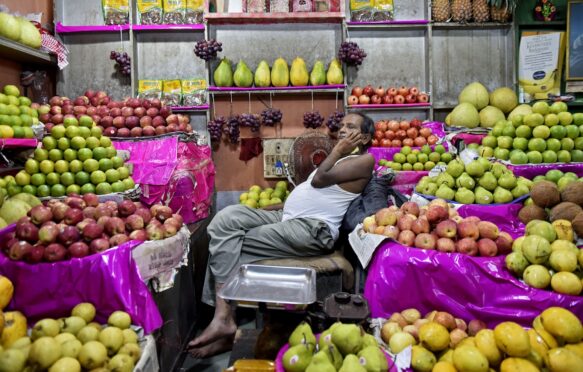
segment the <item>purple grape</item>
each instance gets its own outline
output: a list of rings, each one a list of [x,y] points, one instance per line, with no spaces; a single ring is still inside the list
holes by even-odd
[[[228,120],[227,124],[223,129],[229,138],[230,142],[233,144],[235,144],[239,142],[240,129],[239,128],[240,119],[238,115],[231,117]]]
[[[260,128],[260,123],[258,115],[252,114],[241,114],[239,117],[239,125],[243,127],[250,127],[252,132],[258,132]]]
[[[115,68],[123,75],[129,76],[131,73],[131,59],[126,52],[122,53],[117,52],[115,51],[111,51],[110,54],[110,59],[116,61]]]
[[[211,140],[212,141],[216,142],[220,141],[221,138],[223,133],[223,129],[227,122],[225,118],[221,116],[217,116],[214,120],[209,121],[207,128],[208,129]]]
[[[330,115],[328,119],[326,124],[330,131],[331,132],[337,132],[340,128],[340,123],[344,117],[345,113],[341,111],[336,111],[331,114]]]
[[[278,109],[269,108],[262,111],[261,115],[262,119],[262,123],[263,125],[272,127],[281,122],[282,118],[282,114],[280,110]]]
[[[340,60],[348,65],[357,66],[361,65],[364,59],[367,55],[363,49],[359,48],[355,42],[342,42],[338,53],[338,57]]]
[[[303,121],[303,125],[307,128],[311,128],[316,129],[322,126],[324,119],[317,110],[313,112],[307,112],[304,114]]]
[[[217,58],[217,52],[222,52],[222,43],[218,42],[214,39],[207,40],[201,40],[196,43],[194,51],[195,55],[204,60],[207,61]]]

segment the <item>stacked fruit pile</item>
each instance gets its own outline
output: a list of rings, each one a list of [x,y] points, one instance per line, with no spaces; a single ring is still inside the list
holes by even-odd
[[[432,145],[436,144],[439,139],[434,133],[433,135],[431,128],[423,127],[420,119],[414,119],[410,121],[404,120],[399,121],[395,120],[380,120],[375,123],[375,133],[372,142],[372,146],[377,147],[394,147],[409,146],[421,147],[427,144]]]
[[[353,324],[334,323],[330,328],[326,330],[316,339],[309,324],[302,322],[289,337],[289,349],[283,354],[283,364],[286,372],[330,372],[334,371],[345,372],[356,372],[375,371],[384,372],[388,371],[388,363],[385,355],[374,336],[364,333],[361,327]]]
[[[248,192],[242,193],[239,198],[241,204],[243,204],[251,208],[262,208],[271,205],[279,204],[284,202],[289,194],[288,185],[286,181],[278,181],[276,184],[275,189],[269,188],[261,189],[261,187],[257,185],[251,186]]]
[[[353,87],[347,101],[349,105],[365,104],[402,104],[425,103],[429,103],[429,94],[420,91],[416,86],[410,87],[403,86],[399,87],[390,87],[385,89],[381,86],[374,88],[370,85],[368,85],[363,88],[358,86]]]
[[[121,192],[133,189],[135,185],[129,171],[108,137],[102,136],[100,128],[93,126],[90,116],[82,116],[78,124],[76,118],[66,119],[65,125],[55,125],[51,130],[50,135],[44,137],[42,141],[43,147],[35,149],[33,158],[26,161],[24,170],[19,172],[15,177],[15,182],[22,190],[41,197],[51,196],[56,197],[73,194],[83,194],[87,193],[108,194],[114,192]]]
[[[307,86],[334,85],[343,84],[344,79],[341,65],[339,61],[335,59],[332,60],[326,72],[323,62],[317,60],[309,73],[305,62],[302,58],[298,57],[292,62],[291,69],[283,58],[279,58],[275,60],[271,70],[267,61],[263,60],[259,63],[254,74],[244,61],[240,60],[237,64],[235,71],[233,72],[231,61],[224,57],[215,70],[213,75],[214,79],[214,84],[219,87],[252,87],[253,85],[266,88],[272,86],[276,87],[299,86]]]
[[[396,171],[408,171],[412,170],[417,171],[429,171],[437,165],[441,165],[445,166],[452,161],[452,154],[446,151],[444,145],[437,145],[433,151],[431,149],[429,145],[425,145],[419,150],[413,150],[408,146],[403,147],[400,151],[394,155],[392,161],[382,159],[379,161],[379,165],[391,168]]]
[[[19,89],[13,85],[5,85],[0,96],[0,138],[34,138],[34,134],[31,126],[38,123],[39,114],[37,110],[39,105],[31,102],[29,98],[20,95]]]
[[[192,128],[189,123],[190,119],[188,115],[173,114],[170,107],[162,105],[160,99],[146,100],[148,99],[128,98],[122,101],[115,101],[108,96],[106,92],[100,91],[87,90],[84,95],[71,100],[66,97],[54,96],[49,101],[49,105],[43,105],[39,107],[39,120],[43,122],[49,131],[57,124],[73,125],[77,122],[95,122],[102,130],[104,135],[114,137],[145,137],[174,132],[192,132]]]
[[[105,251],[111,247],[116,247],[130,240],[158,240],[175,236],[183,224],[183,218],[168,207],[156,204],[149,208],[140,203],[125,200],[118,204],[112,200],[100,204],[96,194],[86,194],[81,197],[67,197],[64,201],[50,200],[46,206],[38,205],[32,208],[25,217],[20,218],[16,223],[16,232],[6,236],[1,248],[11,260],[25,260],[31,263],[60,261],[71,258],[80,258]]]
[[[499,88],[489,93],[485,86],[478,82],[473,82],[464,88],[458,97],[458,104],[451,113],[446,116],[445,123],[450,126],[473,128],[480,126],[483,127],[493,127],[498,121],[505,120],[507,114],[510,121],[514,115],[523,114],[530,109],[530,105],[520,105],[517,109],[518,99],[513,89],[506,87]]]
[[[21,218],[27,215],[28,212],[34,207],[42,203],[34,196],[30,194],[24,193],[11,194],[12,196],[4,200],[4,192],[0,190],[0,229],[15,222]],[[8,185],[9,191],[13,189],[12,183]]]
[[[130,328],[132,318],[126,312],[116,311],[110,315],[105,326],[94,321],[96,310],[92,303],[80,303],[72,309],[71,316],[59,319],[46,318],[38,321],[33,327],[28,337],[26,319],[18,310],[4,314],[8,321],[4,330],[0,331],[3,350],[0,350],[0,370],[5,371],[42,370],[76,372],[99,369],[115,371],[133,371],[134,367],[141,357],[142,350],[138,344],[138,336],[134,330]]]
[[[437,176],[431,177],[427,176],[422,178],[416,186],[416,192],[421,194],[434,196],[448,200],[453,200],[462,204],[488,204],[495,203],[504,204],[529,193],[533,182],[523,177],[517,177],[501,163],[491,163],[486,159],[481,157],[465,165],[462,161],[455,159],[448,163],[446,170]]]
[[[364,231],[381,235],[394,239],[403,245],[449,253],[457,252],[473,256],[494,256],[510,252],[513,242],[512,236],[505,232],[501,232],[495,224],[487,221],[482,221],[476,216],[463,218],[445,201],[441,199],[433,199],[428,206],[419,207],[415,202],[405,202],[400,209],[395,206],[381,209],[374,215],[367,217],[363,220],[363,227]]]
[[[431,312],[424,319],[420,319],[420,313],[413,308],[400,313],[395,313],[383,327],[383,340],[388,343],[392,352],[396,353],[411,345],[411,366],[414,371],[486,371],[490,370],[511,371],[540,371],[545,367],[552,371],[580,371],[583,364],[583,327],[580,320],[568,310],[557,307],[550,307],[533,320],[533,328],[527,330],[513,322],[502,322],[493,329],[487,329],[483,322],[472,320],[467,327],[463,321],[443,312]],[[407,325],[414,319],[413,325]],[[409,332],[404,330],[409,327]]]
[[[583,113],[572,114],[566,111],[568,106],[562,102],[555,102],[550,106],[545,102],[539,101],[532,106],[532,113],[516,115],[510,120],[499,120],[494,126],[491,133],[482,140],[481,155],[487,157],[494,157],[504,160],[510,160],[513,164],[571,162],[583,162]]]

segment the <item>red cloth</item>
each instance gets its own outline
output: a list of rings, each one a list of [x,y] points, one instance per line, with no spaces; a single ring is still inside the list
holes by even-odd
[[[258,156],[263,152],[262,142],[260,137],[254,137],[252,138],[241,138],[241,144],[239,160],[246,161]]]

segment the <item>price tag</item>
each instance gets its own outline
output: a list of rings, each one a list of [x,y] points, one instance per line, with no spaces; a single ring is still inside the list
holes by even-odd
[[[471,149],[464,149],[460,154],[460,158],[463,163],[467,166],[470,163],[475,160],[479,157],[479,155],[475,150]]]

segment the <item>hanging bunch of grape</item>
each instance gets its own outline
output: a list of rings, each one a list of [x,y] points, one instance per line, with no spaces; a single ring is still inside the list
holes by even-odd
[[[324,119],[321,114],[317,111],[312,111],[314,112],[306,112],[304,115],[303,119],[303,123],[304,127],[309,128],[317,129],[317,128],[321,127],[324,122]]]
[[[333,111],[335,112],[331,113],[326,123],[327,126],[331,133],[332,132],[337,132],[340,128],[340,123],[344,117],[345,113],[341,111]]]
[[[116,51],[111,51],[110,54],[110,59],[116,61],[115,68],[123,75],[129,76],[131,73],[131,59],[126,52],[121,53]]]
[[[361,65],[364,59],[367,55],[365,51],[358,46],[355,42],[350,42],[346,41],[341,44],[338,54],[338,58],[348,66],[357,66]]]
[[[230,117],[227,122],[227,124],[224,128],[224,132],[228,135],[229,140],[232,144],[236,144],[239,142],[240,130],[239,126],[240,120],[239,116],[235,114],[235,116]]]
[[[261,114],[262,122],[263,125],[272,127],[276,125],[277,123],[281,123],[282,117],[282,113],[279,109],[270,108],[263,110]]]
[[[258,132],[260,128],[260,123],[258,115],[247,113],[239,115],[239,122],[240,126],[245,127],[250,127],[252,132]]]
[[[207,126],[211,141],[216,142],[220,141],[221,138],[223,133],[223,129],[227,123],[227,120],[222,116],[218,116],[209,122]]]
[[[214,39],[208,40],[201,40],[196,42],[194,51],[195,55],[204,60],[207,61],[217,58],[217,53],[222,51],[222,43],[218,42]]]

